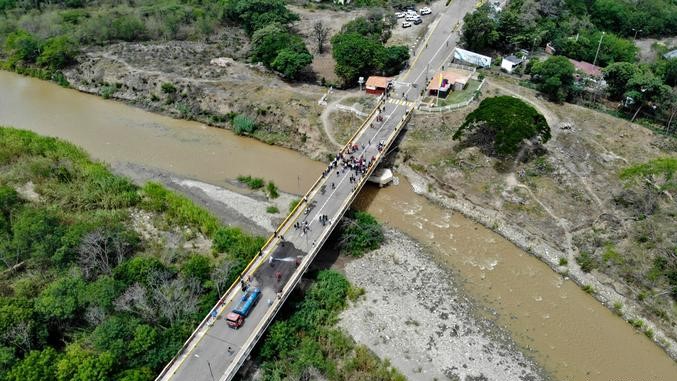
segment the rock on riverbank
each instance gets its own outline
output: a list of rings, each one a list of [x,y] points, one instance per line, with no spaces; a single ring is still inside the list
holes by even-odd
[[[365,344],[380,357],[390,359],[394,366],[410,379],[493,380],[543,380],[549,377],[514,344],[508,334],[497,327],[490,321],[479,316],[473,302],[464,295],[451,274],[436,265],[418,244],[401,233],[390,230],[386,234],[386,244],[381,248],[347,264],[344,271],[351,283],[366,290],[366,296],[342,313],[339,325],[357,341]]]

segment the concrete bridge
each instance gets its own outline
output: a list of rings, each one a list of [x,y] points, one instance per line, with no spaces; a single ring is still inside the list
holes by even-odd
[[[227,381],[233,378],[300,279],[374,170],[378,165],[409,120],[429,80],[437,69],[448,62],[458,37],[454,29],[465,13],[474,9],[474,1],[459,0],[444,8],[431,26],[407,72],[402,74],[388,93],[379,97],[378,103],[355,134],[341,151],[343,158],[364,159],[364,173],[358,173],[344,166],[328,167],[303,197],[301,201],[275,231],[241,275],[241,279],[251,287],[257,287],[263,292],[258,304],[246,319],[244,325],[237,330],[227,327],[224,317],[239,301],[243,293],[240,282],[233,284],[191,335],[179,352],[163,370],[155,381]]]

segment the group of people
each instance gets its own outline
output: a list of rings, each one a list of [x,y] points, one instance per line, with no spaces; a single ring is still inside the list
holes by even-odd
[[[329,216],[325,214],[318,216],[318,219],[322,225],[322,226],[326,226],[326,224],[331,224],[331,220],[327,217]]]
[[[311,230],[309,225],[307,221],[298,222],[297,220],[293,225],[296,230],[300,230],[299,229],[302,231],[302,235],[306,233]]]

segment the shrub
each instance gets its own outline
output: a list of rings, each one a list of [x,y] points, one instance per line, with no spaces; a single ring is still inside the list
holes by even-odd
[[[384,240],[384,235],[381,226],[375,218],[366,212],[358,211],[353,214],[352,218],[346,218],[343,222],[343,227],[340,240],[341,246],[345,248],[348,253],[354,256],[360,256],[368,251],[377,249]]]
[[[279,197],[278,189],[276,185],[271,181],[267,183],[267,192],[269,196],[271,199],[275,199]]]
[[[589,294],[593,294],[594,292],[594,288],[590,285],[585,285],[582,287],[583,291],[584,291]]]
[[[165,82],[161,84],[161,89],[163,93],[168,94],[173,94],[177,92],[177,90],[175,86],[170,82]]]
[[[296,199],[292,200],[289,205],[289,212],[291,213],[296,207],[299,204],[301,200],[302,199]]]
[[[563,257],[560,257],[559,260],[559,266],[565,266],[569,263],[568,262],[567,258]]]
[[[244,115],[238,114],[233,120],[232,125],[233,123],[234,132],[238,135],[248,134],[252,134],[256,129],[256,125],[251,119]]]
[[[274,214],[279,213],[279,209],[275,206],[269,206],[266,208],[266,212],[272,214]]]
[[[249,176],[245,176],[241,175],[236,179],[240,182],[246,185],[251,189],[256,190],[261,188],[265,185],[265,181],[261,178],[256,178]]]
[[[580,255],[576,256],[576,261],[580,267],[582,271],[586,272],[590,272],[598,266],[597,261],[589,253],[585,252],[581,252]]]
[[[78,49],[72,40],[66,36],[59,36],[48,39],[43,46],[41,54],[36,60],[39,65],[48,67],[53,70],[61,69],[73,62],[75,57],[78,53]]]

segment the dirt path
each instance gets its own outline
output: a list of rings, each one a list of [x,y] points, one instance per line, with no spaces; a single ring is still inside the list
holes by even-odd
[[[329,140],[335,147],[339,148],[344,145],[336,141],[335,137],[333,135],[332,130],[333,124],[330,118],[330,114],[334,112],[340,111],[338,105],[344,100],[351,97],[355,97],[361,94],[357,91],[352,91],[348,92],[343,92],[342,96],[333,100],[327,104],[321,115],[321,119],[323,126],[324,131]],[[356,115],[358,110],[351,107],[350,108],[351,110],[347,112],[354,112]]]

